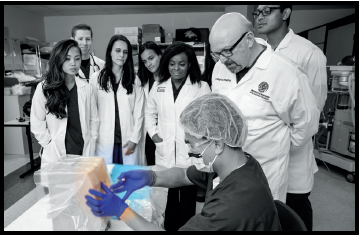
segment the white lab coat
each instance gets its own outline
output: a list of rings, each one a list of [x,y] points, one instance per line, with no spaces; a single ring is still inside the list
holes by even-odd
[[[138,145],[141,139],[143,126],[142,128],[144,116],[144,92],[138,77],[136,76],[133,87],[133,93],[127,95],[127,90],[121,85],[121,80],[117,92],[117,97],[122,140],[122,146],[129,141],[137,144],[133,154],[125,156],[124,154],[127,148],[122,148],[123,160],[123,164],[128,165],[144,165],[145,163],[144,151],[141,151],[142,145]],[[96,155],[104,157],[106,163],[112,163],[113,161],[114,136],[115,126],[115,107],[114,92],[113,92],[111,83],[109,80],[108,85],[111,91],[107,92],[99,88],[98,77],[100,72],[96,72],[90,79],[90,83],[93,88],[98,109],[98,114],[100,121],[98,133],[99,133],[96,145]]]
[[[315,45],[306,39],[297,35],[290,28],[288,33],[280,43],[275,51],[289,58],[305,70],[308,77],[312,92],[316,99],[319,111],[322,111],[327,97],[327,83],[326,58],[322,51]],[[289,172],[288,181],[288,193],[307,193],[312,190],[314,181],[314,175],[318,170],[313,151],[313,144],[311,138],[304,146],[298,147],[291,146],[289,166],[288,168]]]
[[[317,108],[315,99],[310,88],[307,77],[303,70],[290,60],[274,52],[271,48],[264,40],[256,38],[256,42],[267,47],[254,65],[242,79],[236,85],[236,74],[231,73],[222,63],[216,63],[212,77],[213,92],[217,92],[227,95],[230,99],[236,103],[247,119],[248,125],[248,133],[246,143],[242,149],[256,158],[261,165],[269,182],[270,188],[274,198],[285,202],[288,182],[288,170],[289,154],[291,143],[295,146],[302,146],[317,132],[318,124],[319,112]]]
[[[105,62],[101,59],[95,56],[90,55],[90,63],[89,78],[91,78],[93,74],[103,69],[105,64]],[[80,78],[85,78],[85,76],[81,69],[79,69],[78,73]],[[96,66],[97,64],[98,66]],[[97,67],[99,66],[99,68]]]
[[[145,146],[146,136],[147,132],[145,124],[145,119],[144,117],[142,128],[143,126],[142,132],[143,130],[140,142],[141,147],[141,151],[143,151],[142,155],[146,158],[145,159],[144,165],[147,165],[146,160],[147,160],[145,150]],[[149,80],[144,86],[143,88],[144,92],[144,111],[146,110],[148,98],[150,92],[149,89]]]
[[[195,99],[203,95],[211,92],[209,86],[206,82],[201,81],[201,87],[198,83],[192,84],[188,76],[175,102],[174,101],[173,91],[171,79],[166,80],[168,81],[159,84],[156,80],[149,94],[145,115],[146,123],[146,128],[151,138],[156,134],[164,141],[156,144],[155,160],[157,165],[161,165],[168,168],[175,167],[187,168],[193,164],[204,165],[203,160],[200,158],[189,157],[184,139],[185,139],[185,134],[183,130],[179,125],[179,121],[180,115],[184,108]]]
[[[31,115],[30,114],[31,131],[43,149],[43,153],[41,156],[41,165],[42,169],[46,164],[57,162],[59,158],[66,157],[65,139],[67,123],[67,118],[59,119],[53,114],[47,114],[47,110],[45,108],[46,99],[43,93],[42,86],[44,82],[38,84],[32,100]],[[94,156],[95,150],[95,145],[98,134],[98,126],[99,122],[95,100],[92,90],[92,87],[84,81],[76,77],[75,81],[77,88],[78,97],[79,115],[83,139],[84,141],[83,156]],[[65,109],[67,113],[67,107]]]

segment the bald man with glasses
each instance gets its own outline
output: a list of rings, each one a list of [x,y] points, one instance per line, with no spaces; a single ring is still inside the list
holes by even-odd
[[[274,51],[283,55],[290,59],[300,66],[306,72],[313,93],[316,99],[318,108],[320,112],[322,111],[327,97],[327,85],[326,58],[323,52],[318,47],[308,40],[295,34],[289,26],[292,9],[292,5],[259,5],[257,9],[253,14],[258,33],[267,35],[267,41],[271,46]],[[298,213],[305,223],[308,230],[312,232],[312,227],[313,215],[311,203],[308,198],[312,190],[314,182],[314,175],[318,170],[313,151],[314,147],[311,138],[307,143],[300,147],[295,147],[291,146],[288,172],[289,178],[286,204]]]
[[[290,60],[274,52],[269,44],[262,39],[254,37],[254,29],[251,23],[242,15],[238,13],[227,13],[220,17],[215,23],[211,31],[209,39],[212,57],[218,61],[214,68],[212,76],[212,92],[220,93],[228,96],[243,112],[247,119],[248,125],[248,134],[244,149],[247,153],[252,153],[262,167],[269,183],[273,198],[286,202],[286,198],[288,183],[288,170],[289,154],[291,146],[302,146],[318,131],[319,112],[306,75],[303,70]]]

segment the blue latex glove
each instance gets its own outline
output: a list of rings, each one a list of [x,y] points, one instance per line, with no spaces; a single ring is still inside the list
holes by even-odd
[[[100,217],[105,216],[115,216],[119,219],[120,217],[128,206],[128,205],[109,189],[106,185],[101,182],[101,185],[106,194],[99,192],[93,189],[89,189],[89,193],[100,198],[102,198],[102,200],[97,200],[88,195],[85,196],[86,200],[86,204],[91,208],[92,213],[96,216]]]
[[[114,184],[109,188],[112,189],[114,193],[120,193],[126,191],[128,191],[127,192],[123,198],[124,201],[135,191],[151,184],[152,178],[152,171],[148,170],[132,170],[130,171],[124,172],[119,175],[118,179],[118,183]]]

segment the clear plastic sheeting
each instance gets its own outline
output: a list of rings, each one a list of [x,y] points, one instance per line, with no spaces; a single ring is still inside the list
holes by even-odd
[[[102,157],[76,157],[72,156],[60,160],[56,163],[52,163],[40,170],[34,173],[34,181],[37,187],[38,197],[40,200],[45,194],[49,193],[49,198],[48,203],[50,207],[47,213],[47,217],[52,219],[53,231],[105,231],[109,217],[97,217],[93,215],[90,209],[86,204],[85,194],[90,196],[89,189],[93,189],[104,192],[101,188],[100,181],[109,187],[111,183],[108,175],[106,163]]]
[[[167,188],[149,187],[145,187],[134,192],[130,195],[126,201],[125,201],[132,210],[144,218],[148,221],[160,227],[164,228],[164,216],[167,199],[167,194],[168,190]],[[111,175],[112,185],[118,181],[117,179],[122,172],[125,172],[130,170],[141,169],[147,170],[151,169],[155,171],[165,170],[166,168],[158,165],[150,167],[129,165],[122,165],[114,164],[114,165],[111,171]],[[116,194],[121,198],[124,198],[125,192]],[[109,229],[112,230],[112,227]]]

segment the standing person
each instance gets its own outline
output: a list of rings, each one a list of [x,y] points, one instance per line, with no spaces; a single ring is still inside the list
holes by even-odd
[[[55,162],[69,154],[73,155],[92,156],[94,155],[98,129],[98,118],[97,109],[94,96],[90,85],[75,76],[80,68],[81,58],[81,51],[76,41],[69,39],[57,43],[51,53],[49,61],[49,70],[44,76],[44,81],[38,84],[33,97],[30,117],[31,127],[31,131],[42,147],[40,152],[42,168],[48,164]]]
[[[256,21],[258,32],[267,36],[267,41],[271,46],[273,50],[289,58],[301,67],[306,72],[313,94],[316,98],[317,106],[321,113],[327,97],[327,83],[326,58],[322,51],[315,45],[306,39],[295,34],[289,27],[290,17],[292,10],[292,5],[260,5],[253,14]],[[311,204],[308,198],[313,187],[314,179],[314,175],[318,170],[313,151],[313,142],[310,138],[306,144],[300,147],[295,147],[291,144],[290,157],[288,171],[288,187],[286,204],[299,214],[303,220],[309,231],[312,231],[312,209]]]
[[[319,113],[316,100],[309,85],[307,76],[302,69],[289,59],[274,52],[270,46],[264,40],[254,37],[254,30],[252,24],[242,15],[238,13],[227,13],[219,18],[213,26],[210,36],[212,55],[220,61],[214,66],[212,86],[214,92],[225,94],[238,105],[248,120],[248,136],[244,147],[244,151],[251,153],[260,163],[266,175],[274,198],[286,203],[286,198],[288,183],[288,167],[290,146],[300,147],[306,144],[313,135],[317,132],[318,126]]]
[[[159,81],[158,71],[159,67],[160,59],[162,55],[162,52],[160,48],[156,43],[151,41],[147,41],[139,47],[139,65],[138,76],[141,82],[145,95],[145,106],[146,106],[149,94],[154,83],[154,81]],[[143,136],[147,137],[145,139],[145,153],[148,165],[155,165],[155,153],[156,147],[153,141],[149,135],[145,128],[144,127]]]
[[[71,38],[78,42],[80,49],[81,47],[82,57],[81,66],[79,71],[77,75],[80,78],[86,80],[89,84],[89,79],[94,73],[103,69],[105,62],[99,58],[91,54],[92,50],[93,36],[93,32],[90,26],[86,24],[78,24],[73,27],[71,33],[72,37]]]
[[[184,168],[175,167],[163,171],[139,170],[134,170],[121,173],[118,178],[118,182],[109,188],[102,183],[105,193],[89,189],[89,193],[102,199],[97,200],[87,195],[87,204],[95,216],[117,216],[134,230],[151,231],[159,231],[163,229],[149,222],[132,211],[125,202],[131,193],[146,186],[167,187],[187,186],[198,185],[207,191],[205,203],[202,211],[194,216],[178,230],[185,231],[281,231],[278,215],[266,177],[260,165],[253,156],[241,150],[247,136],[247,123],[243,114],[230,99],[223,95],[212,93],[198,98],[188,105],[181,114],[180,123],[185,132],[185,141],[192,151],[199,154],[203,162],[207,164],[207,168],[199,169],[195,166]],[[218,175],[221,181],[218,185],[214,186],[212,181]],[[119,198],[115,193],[123,192],[127,191],[123,199]]]
[[[142,127],[144,116],[144,93],[139,78],[135,75],[132,57],[132,49],[129,41],[124,35],[114,35],[110,40],[106,52],[106,61],[104,69],[98,72],[94,73],[90,79],[90,84],[93,86],[97,105],[100,122],[99,127],[99,136],[97,140],[96,155],[104,157],[106,163],[112,163],[132,165],[145,165],[145,158],[139,144],[143,132]]]
[[[194,163],[203,164],[202,161],[194,157],[189,157],[187,147],[184,141],[185,136],[184,132],[179,126],[179,118],[181,113],[186,106],[195,99],[205,94],[210,93],[210,89],[207,83],[201,80],[201,73],[195,53],[194,49],[190,46],[182,42],[176,42],[166,48],[161,58],[158,73],[160,80],[154,84],[152,89],[149,94],[146,111],[146,127],[149,134],[156,145],[156,164],[164,166],[168,168],[177,167],[186,168]],[[188,221],[195,213],[197,190],[196,186],[186,186],[188,187],[170,188],[168,194],[164,225],[166,230],[176,231]]]

